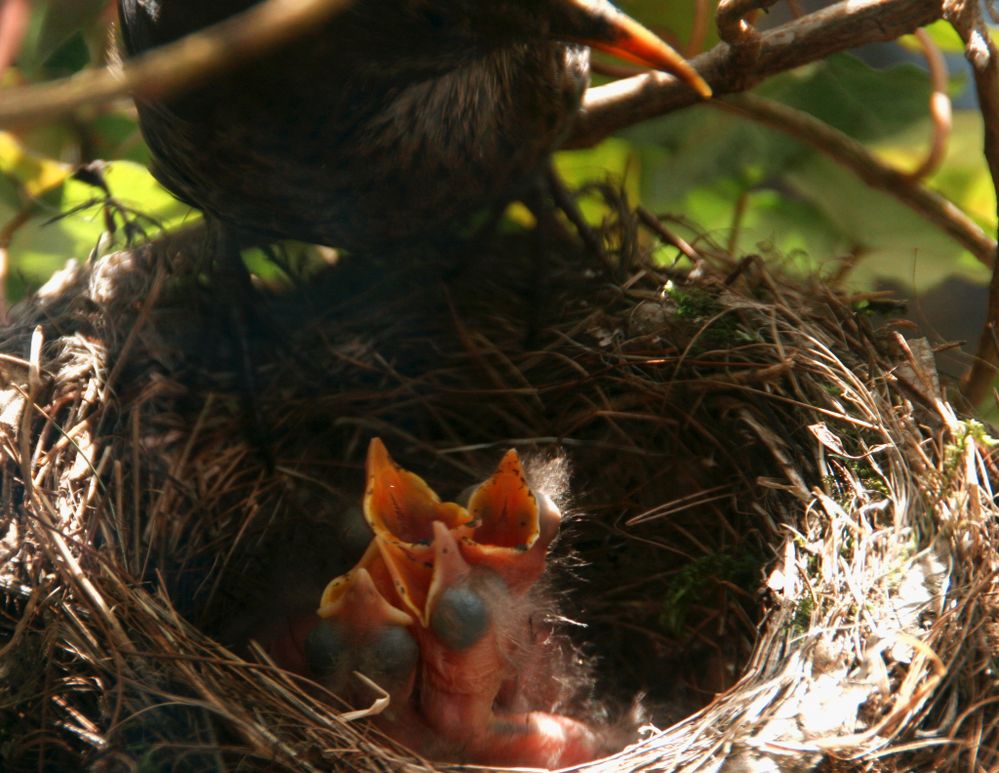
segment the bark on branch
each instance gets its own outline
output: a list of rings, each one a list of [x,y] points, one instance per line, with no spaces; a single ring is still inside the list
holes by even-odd
[[[355,0],[268,0],[244,12],[198,32],[139,56],[124,66],[85,70],[71,77],[43,84],[0,91],[0,128],[50,121],[88,104],[97,104],[130,95],[162,98],[174,94],[211,73],[267,51],[289,40],[293,40],[347,8]]]
[[[719,9],[719,25],[733,43],[721,43],[710,51],[694,58],[691,63],[718,95],[745,91],[766,78],[842,51],[869,43],[893,40],[943,17],[942,0],[843,0],[838,3],[767,32],[759,33],[732,23],[733,14],[724,3]],[[649,73],[590,89],[586,95],[583,111],[566,148],[592,147],[612,132],[702,101],[696,93],[673,77],[659,73]]]

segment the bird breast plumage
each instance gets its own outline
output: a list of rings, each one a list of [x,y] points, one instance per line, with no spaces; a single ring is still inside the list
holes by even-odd
[[[162,99],[137,95],[141,126],[151,148],[158,177],[176,195],[202,210],[231,237],[293,238],[351,249],[459,229],[477,209],[497,208],[529,187],[576,117],[589,74],[587,43],[612,54],[675,72],[704,97],[711,94],[709,85],[668,45],[606,0],[360,0],[293,41],[250,61],[232,61],[224,72],[204,73],[181,94]],[[252,8],[260,0],[119,0],[123,39],[129,55],[138,55]]]

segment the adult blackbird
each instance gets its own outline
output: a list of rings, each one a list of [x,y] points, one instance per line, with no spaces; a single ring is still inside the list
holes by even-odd
[[[473,212],[516,195],[531,180],[570,126],[589,78],[588,44],[657,68],[672,70],[707,97],[711,90],[676,52],[605,0],[359,0],[309,35],[260,58],[208,76],[176,98],[138,103],[141,128],[153,154],[155,175],[176,195],[223,225],[229,236],[257,240],[289,238],[353,249],[448,229]],[[128,55],[135,55],[243,11],[258,0],[119,0],[122,31]]]

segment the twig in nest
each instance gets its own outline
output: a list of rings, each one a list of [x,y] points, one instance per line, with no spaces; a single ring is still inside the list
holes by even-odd
[[[666,243],[675,247],[688,258],[696,263],[703,260],[702,256],[690,243],[674,232],[653,214],[643,207],[637,207],[636,212],[640,223],[658,236]]]

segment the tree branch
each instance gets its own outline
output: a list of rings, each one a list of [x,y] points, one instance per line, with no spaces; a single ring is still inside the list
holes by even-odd
[[[953,238],[987,267],[993,267],[997,244],[976,223],[950,201],[936,192],[919,184],[913,177],[911,172],[902,171],[884,163],[857,141],[811,115],[773,101],[747,94],[730,96],[712,102],[717,108],[744,116],[782,132],[810,145],[850,170],[870,187],[885,191],[938,227]]]
[[[719,25],[734,44],[723,43],[692,60],[693,66],[711,86],[716,95],[744,91],[768,77],[860,45],[892,40],[942,17],[942,0],[846,0],[766,32],[758,33],[748,25],[731,21],[751,9],[745,0],[738,0],[739,6],[724,2],[719,9]],[[591,147],[616,130],[701,102],[696,93],[673,77],[660,73],[650,73],[590,89],[586,94],[583,111],[565,148]]]
[[[950,79],[946,61],[941,50],[933,41],[928,32],[923,28],[916,30],[915,35],[923,49],[931,81],[930,112],[932,130],[930,146],[921,164],[909,173],[914,181],[927,177],[937,170],[943,162],[952,128],[952,105],[948,92]]]
[[[965,44],[965,55],[971,64],[980,108],[984,123],[984,151],[995,191],[999,191],[999,55],[976,0],[955,0],[947,3],[946,17],[958,32]],[[974,404],[979,403],[989,392],[995,378],[999,359],[999,264],[997,262],[990,281],[986,322],[981,333],[975,361],[962,381],[962,393]]]
[[[267,0],[244,12],[198,32],[137,57],[123,67],[86,70],[72,77],[48,83],[3,91],[0,106],[0,128],[43,122],[66,114],[84,105],[99,103],[129,95],[163,98],[215,71],[260,54],[313,29],[352,4],[355,0]]]

